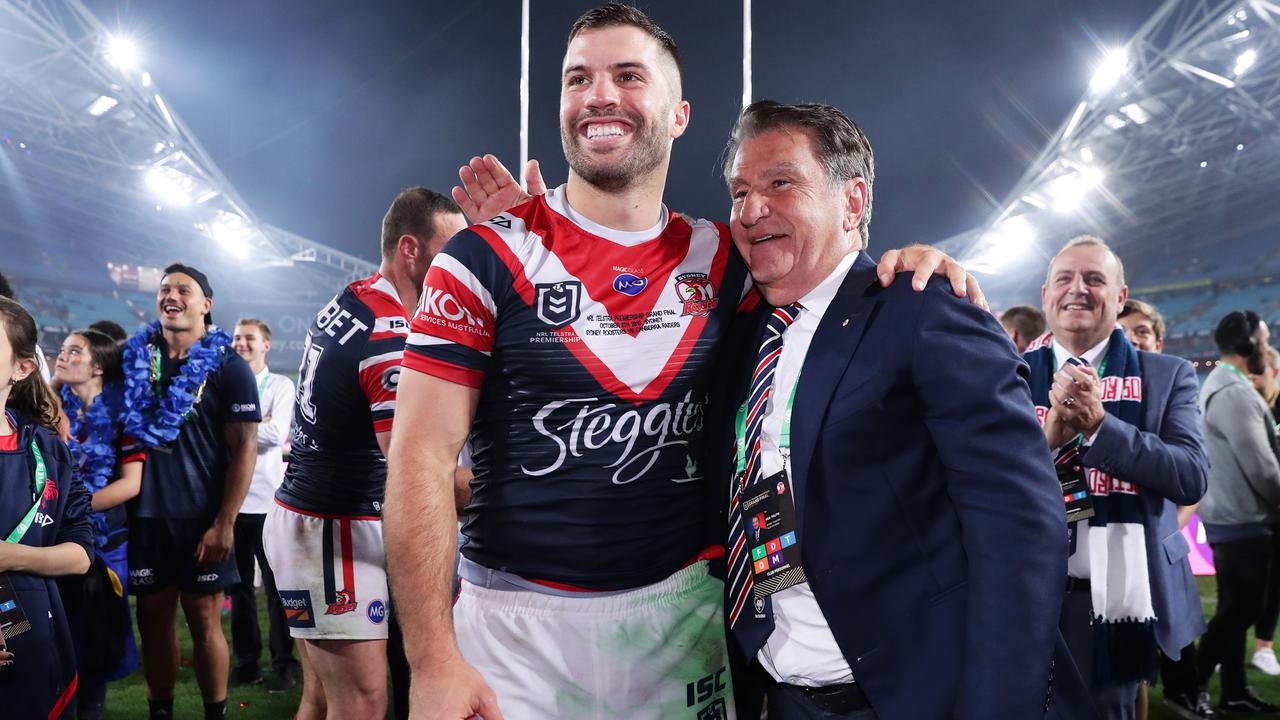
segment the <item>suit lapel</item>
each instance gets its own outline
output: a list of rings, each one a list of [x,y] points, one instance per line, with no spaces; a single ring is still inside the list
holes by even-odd
[[[807,477],[820,429],[833,397],[832,390],[844,374],[861,342],[873,311],[880,302],[875,291],[880,288],[873,263],[864,253],[860,253],[822,318],[809,346],[798,382],[794,404],[795,411],[791,420],[791,464],[797,512],[797,526],[803,528]]]

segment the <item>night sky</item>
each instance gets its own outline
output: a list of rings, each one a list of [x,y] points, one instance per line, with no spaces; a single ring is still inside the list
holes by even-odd
[[[87,3],[104,23],[137,39],[143,67],[261,219],[272,224],[372,260],[376,257],[380,218],[398,189],[419,183],[445,192],[457,181],[456,168],[474,154],[493,151],[513,169],[518,162],[519,1],[416,2],[303,0],[197,2],[91,0]],[[819,100],[836,104],[865,129],[878,160],[871,248],[877,251],[911,242],[936,242],[981,224],[1083,92],[1102,48],[1124,43],[1159,6],[1157,0],[817,1],[754,2],[754,97],[790,101]],[[676,144],[665,200],[673,209],[724,220],[729,200],[718,174],[718,160],[741,99],[741,5],[736,2],[656,0],[639,4],[674,35],[685,59],[685,96],[692,104],[692,127]],[[533,0],[530,152],[553,185],[567,175],[557,129],[559,73],[566,33],[573,19],[591,3]]]

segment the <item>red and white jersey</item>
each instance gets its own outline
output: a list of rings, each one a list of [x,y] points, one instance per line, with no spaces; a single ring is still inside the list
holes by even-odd
[[[275,498],[287,506],[306,513],[350,517],[380,516],[386,476],[386,461],[378,445],[375,433],[391,430],[405,337],[410,333],[407,315],[391,282],[377,274],[349,285],[319,312],[308,333],[301,364],[293,417],[295,423],[290,464]]]
[[[568,208],[562,187],[456,235],[433,262],[406,347],[405,367],[482,390],[471,440],[476,479],[463,552],[473,562],[532,578],[592,589],[634,588],[668,576],[707,544],[701,469],[703,422],[715,350],[733,317],[746,280],[746,268],[733,250],[727,228],[704,220],[691,224],[664,208],[660,220],[647,232],[619,232],[593,224]]]

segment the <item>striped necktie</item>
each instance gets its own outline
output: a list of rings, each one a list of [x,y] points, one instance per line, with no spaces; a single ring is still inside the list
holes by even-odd
[[[768,319],[757,358],[747,402],[744,443],[746,461],[743,473],[732,482],[729,512],[728,565],[729,587],[729,625],[739,635],[745,649],[758,648],[768,636],[772,624],[760,606],[756,606],[756,613],[744,612],[752,602],[753,574],[750,566],[746,528],[740,502],[743,488],[757,484],[761,479],[761,427],[773,393],[774,377],[782,349],[784,332],[794,321],[801,309],[798,303],[774,309]],[[765,615],[763,621],[748,622],[760,615]]]

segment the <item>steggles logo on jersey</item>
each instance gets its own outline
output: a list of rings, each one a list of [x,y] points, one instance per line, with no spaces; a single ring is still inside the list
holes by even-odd
[[[697,316],[706,317],[718,306],[719,300],[715,296],[715,290],[714,286],[705,273],[692,272],[677,276],[675,284],[676,292],[683,304],[683,316]]]
[[[580,303],[582,292],[582,283],[578,281],[564,281],[553,283],[541,283],[536,285],[536,296],[535,305],[538,319],[556,329],[572,324],[580,315]]]
[[[647,278],[634,275],[630,273],[621,273],[614,278],[613,285],[613,289],[617,292],[633,297],[640,294],[647,286],[648,282]]]
[[[689,436],[703,429],[705,399],[694,401],[690,390],[679,403],[655,403],[644,412],[624,404],[609,402],[598,405],[592,404],[599,398],[576,398],[552,401],[543,406],[532,419],[535,431],[554,444],[556,455],[545,467],[521,466],[522,471],[531,476],[547,475],[561,468],[569,456],[580,458],[586,453],[604,448],[622,448],[618,457],[607,464],[601,459],[602,467],[615,468],[611,481],[618,485],[628,484],[640,478],[654,466],[663,451],[685,453]],[[674,482],[682,483],[700,479],[696,465],[686,465],[689,477],[670,479]]]

